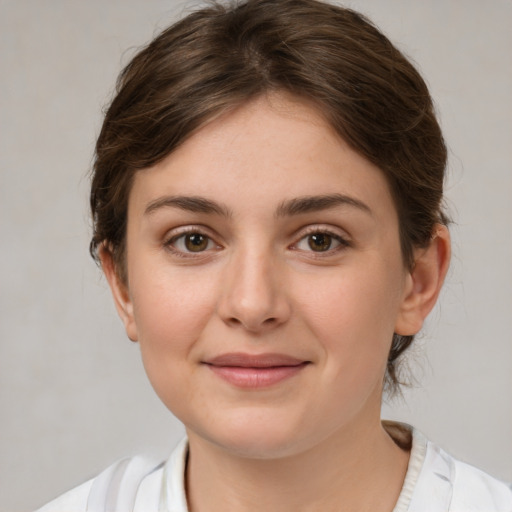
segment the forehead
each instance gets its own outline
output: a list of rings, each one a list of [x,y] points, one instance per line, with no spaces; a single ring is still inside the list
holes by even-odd
[[[313,105],[297,98],[281,94],[259,97],[206,123],[180,146],[157,165],[136,173],[130,199],[131,207],[144,204],[163,194],[182,194],[209,197],[224,203],[236,203],[241,197],[247,201],[239,207],[254,207],[258,204],[275,204],[297,196],[338,193],[364,197],[371,202],[384,200],[392,201],[387,182],[381,170],[349,147]]]

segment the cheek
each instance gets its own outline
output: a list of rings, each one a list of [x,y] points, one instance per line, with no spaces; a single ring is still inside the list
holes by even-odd
[[[187,269],[181,271],[164,264],[146,265],[141,261],[130,277],[130,287],[134,310],[135,319],[141,343],[160,344],[166,345],[189,337],[195,330],[200,330],[205,316],[211,312],[215,299],[214,294],[215,282],[207,274]]]
[[[215,300],[214,283],[186,272],[170,272],[158,271],[152,272],[150,270],[141,272],[131,280],[131,286],[135,321],[137,328],[140,347],[144,365],[149,378],[159,395],[165,392],[163,388],[174,389],[169,383],[170,379],[178,378],[180,367],[190,361],[191,353],[215,309]]]
[[[304,283],[296,293],[302,297],[300,305],[303,312],[302,317],[321,344],[328,364],[332,364],[333,371],[342,372],[346,375],[361,375],[376,368],[385,368],[399,306],[400,274],[388,269],[382,262],[376,262],[373,266],[365,265],[359,269],[352,267],[347,273],[341,268],[329,275],[322,276],[316,283]]]

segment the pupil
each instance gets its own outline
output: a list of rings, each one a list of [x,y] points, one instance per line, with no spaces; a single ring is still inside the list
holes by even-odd
[[[318,252],[325,251],[329,249],[331,245],[331,240],[332,240],[331,236],[326,234],[319,233],[317,234],[310,235],[308,243],[311,249]]]
[[[205,249],[207,245],[207,238],[200,234],[194,233],[196,234],[190,234],[186,236],[185,243],[187,249],[193,252],[197,252],[201,251]]]

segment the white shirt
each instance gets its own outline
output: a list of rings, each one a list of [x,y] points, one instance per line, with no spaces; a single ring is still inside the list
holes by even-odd
[[[187,440],[183,439],[166,462],[157,466],[140,457],[122,460],[106,469],[97,477],[68,492],[37,511],[46,512],[188,512],[184,481],[187,453]],[[456,460],[424,437],[419,431],[412,429],[412,445],[409,464],[402,490],[393,512],[512,512],[512,487],[467,464]]]

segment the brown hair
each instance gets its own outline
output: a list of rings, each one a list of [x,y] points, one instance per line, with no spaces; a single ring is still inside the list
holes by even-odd
[[[94,227],[90,250],[96,260],[101,245],[111,251],[121,278],[125,280],[124,256],[128,198],[134,173],[162,160],[197,129],[216,116],[257,96],[271,91],[285,91],[314,103],[337,132],[356,151],[378,166],[386,175],[398,212],[402,254],[406,265],[413,266],[413,248],[428,245],[435,223],[447,223],[441,205],[447,152],[427,86],[415,68],[369,20],[354,11],[314,0],[249,0],[227,5],[215,3],[193,13],[165,30],[136,55],[119,75],[116,95],[106,113],[102,129],[97,141],[90,200]],[[398,385],[397,360],[414,338],[395,334],[388,360],[386,383],[391,392]]]

